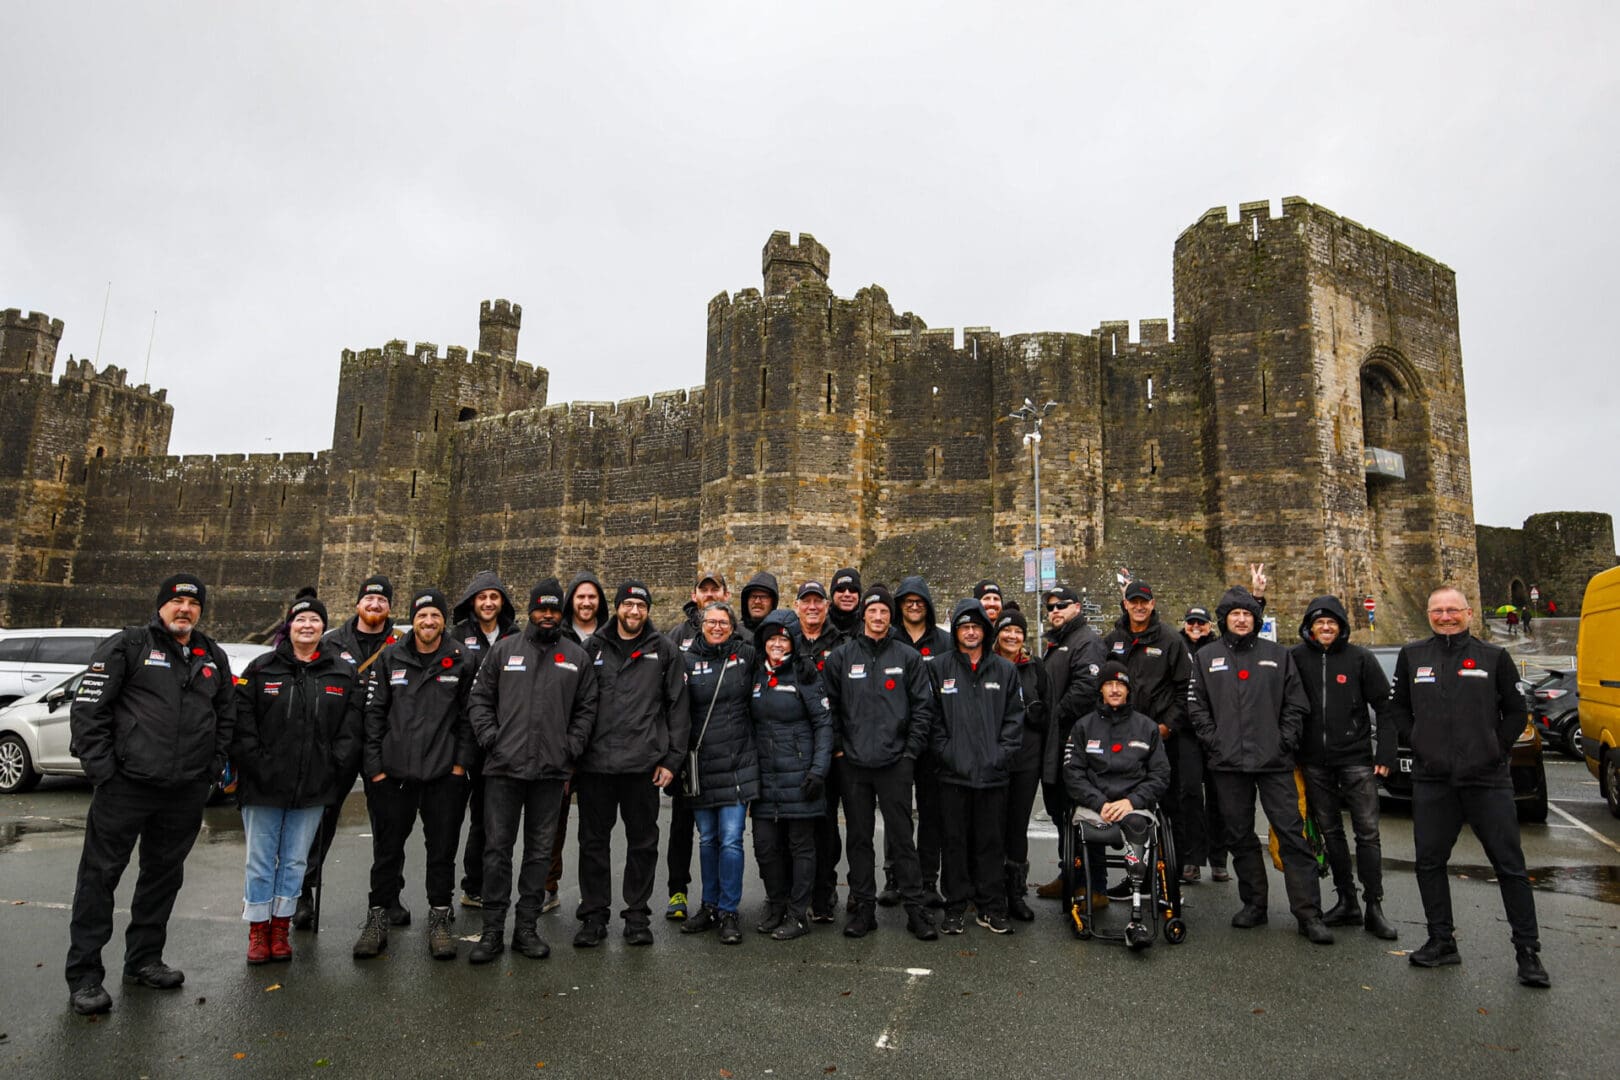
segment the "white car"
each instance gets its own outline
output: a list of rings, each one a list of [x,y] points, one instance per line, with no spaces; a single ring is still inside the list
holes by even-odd
[[[27,629],[0,629],[0,705],[54,686],[70,675],[85,668],[89,663],[95,650],[105,638],[119,632],[114,628],[49,628]]]
[[[62,682],[22,697],[0,711],[0,794],[24,793],[34,788],[44,775],[84,776],[82,766],[69,750],[71,705],[85,671],[82,666]],[[251,659],[270,650],[267,645],[239,643],[221,643],[234,674],[244,669]]]

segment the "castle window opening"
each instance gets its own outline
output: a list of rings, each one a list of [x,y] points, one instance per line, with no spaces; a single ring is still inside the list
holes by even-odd
[[[231,508],[234,503],[234,483],[228,487],[226,508]]]
[[[462,406],[458,412],[458,422],[466,422],[475,419],[479,413],[475,408],[468,406]]]
[[[1149,375],[1146,381],[1146,391],[1147,407],[1150,411],[1153,407],[1154,385],[1154,380],[1153,376]]]
[[[65,456],[59,458],[59,470],[58,481],[61,482],[65,480],[65,469],[67,460]]]
[[[656,494],[653,499],[652,510],[652,521],[655,525],[659,520],[659,498]]]
[[[105,456],[105,446],[98,446],[94,456],[99,459]]]
[[[633,436],[629,439],[627,453],[627,465],[634,466],[636,461],[637,438]]]
[[[287,498],[287,485],[283,484],[281,487],[279,504],[281,507],[285,507]]]
[[[868,373],[868,390],[869,408],[870,414],[874,417],[878,415],[878,395],[875,374]]]
[[[833,376],[831,372],[826,373],[826,385],[825,410],[827,414],[833,413]]]
[[[683,433],[683,451],[685,459],[690,460],[692,456],[692,444],[691,431],[688,430]]]
[[[411,474],[410,494],[409,497],[413,499],[417,497],[417,488],[418,470],[412,469]]]
[[[359,404],[356,411],[355,438],[360,439],[363,428],[364,406]]]
[[[58,513],[53,511],[51,519],[51,526],[52,530],[56,529],[58,522]]]
[[[183,485],[177,485],[176,502],[176,508],[180,509],[183,503]]]
[[[439,430],[440,416],[439,410],[435,409],[433,413],[432,424],[432,429],[436,434]]]
[[[1252,229],[1251,236],[1253,242],[1258,243],[1260,236],[1259,218],[1256,216],[1251,218],[1251,225]]]
[[[1262,415],[1269,413],[1269,375],[1265,372],[1261,372],[1261,393]]]
[[[761,366],[760,371],[760,384],[759,407],[762,411],[766,406],[766,402],[768,383],[768,370],[766,366]]]

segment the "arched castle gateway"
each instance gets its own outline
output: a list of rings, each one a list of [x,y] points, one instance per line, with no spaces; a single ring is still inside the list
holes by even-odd
[[[1046,422],[1042,464],[1043,518],[1063,576],[1112,606],[1114,568],[1124,563],[1151,579],[1170,605],[1211,600],[1253,560],[1268,563],[1275,609],[1290,619],[1312,594],[1377,595],[1380,632],[1417,630],[1426,586],[1449,578],[1476,596],[1478,580],[1454,274],[1442,264],[1300,198],[1210,210],[1174,243],[1175,320],[1105,321],[1089,334],[932,329],[873,285],[841,298],[828,289],[829,251],[808,234],[773,233],[763,251],[763,285],[710,301],[703,386],[614,402],[546,403],[548,373],[517,360],[522,308],[502,300],[483,303],[477,351],[401,342],[343,355],[331,450],[317,454],[164,457],[173,413],[161,395],[73,361],[58,384],[49,379],[62,323],[11,309],[0,324],[0,368],[10,375],[0,489],[0,616],[7,625],[127,621],[143,616],[153,583],[183,560],[212,582],[210,621],[226,637],[265,627],[299,585],[318,580],[324,596],[343,599],[366,573],[383,570],[407,589],[432,582],[453,589],[487,565],[518,585],[591,566],[607,580],[639,575],[670,610],[687,594],[695,565],[717,565],[740,579],[760,567],[794,579],[857,564],[872,581],[921,571],[940,595],[958,595],[988,571],[1016,589],[1022,549],[1033,546],[1031,464],[1011,409],[1028,399],[1058,402]]]

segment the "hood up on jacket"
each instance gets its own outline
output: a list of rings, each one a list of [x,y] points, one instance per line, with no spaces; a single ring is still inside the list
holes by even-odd
[[[786,662],[791,662],[797,650],[795,635],[799,628],[798,618],[791,610],[777,609],[767,614],[753,631],[752,642],[760,659],[765,657],[765,640],[776,627],[786,632],[791,650]]]
[[[750,591],[764,591],[770,595],[773,610],[780,608],[780,595],[778,581],[775,575],[767,571],[760,571],[752,576],[738,595],[738,613],[746,628],[752,631],[759,625],[757,622],[750,626],[747,601]]]
[[[993,651],[992,647],[995,631],[980,601],[972,598],[964,598],[954,604],[950,613],[950,634],[954,645],[959,646],[956,636],[956,628],[966,622],[978,623],[984,633],[982,646],[987,653]]]
[[[516,620],[515,608],[507,588],[494,571],[485,569],[476,574],[454,606],[447,623],[453,626],[476,618],[471,603],[478,593],[490,589],[496,589],[502,596],[502,605],[496,621],[502,630],[509,628]]]
[[[1332,617],[1339,625],[1339,636],[1335,639],[1334,647],[1341,647],[1348,642],[1352,629],[1346,610],[1338,599],[1331,595],[1324,595],[1311,600],[1307,607],[1299,628],[1299,637],[1310,644],[1316,644],[1311,635],[1311,628],[1316,619],[1323,617]]]
[[[564,622],[571,624],[574,610],[573,605],[575,593],[582,584],[589,583],[594,585],[600,599],[597,614],[598,629],[604,624],[611,613],[609,609],[611,602],[599,578],[593,573],[587,571],[577,574],[570,582],[565,593],[563,613]]]
[[[929,588],[924,577],[920,575],[911,575],[903,578],[894,593],[895,615],[893,623],[896,627],[903,627],[903,617],[901,613],[901,606],[903,598],[908,595],[918,595],[925,603],[927,625],[931,627],[938,624],[938,618]],[[979,604],[980,609],[982,614],[982,604]]]
[[[1218,633],[1232,643],[1251,641],[1258,636],[1264,606],[1243,586],[1233,586],[1224,593],[1216,609],[1216,625]],[[1253,614],[1255,621],[1254,629],[1248,635],[1236,635],[1226,628],[1226,617],[1232,611],[1238,609],[1246,610]]]

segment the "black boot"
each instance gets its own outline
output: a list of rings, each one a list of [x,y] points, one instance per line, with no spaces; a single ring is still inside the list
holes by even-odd
[[[1027,903],[1026,899],[1028,863],[1017,863],[1007,862],[1004,866],[1008,914],[1017,921],[1030,922],[1034,920],[1034,913]]]
[[[1520,945],[1516,947],[1517,979],[1522,985],[1540,988],[1550,987],[1550,977],[1539,959],[1539,947],[1535,945]]]
[[[1425,944],[1408,955],[1409,964],[1427,968],[1461,964],[1460,955],[1454,940],[1448,937],[1444,938],[1431,934]]]
[[[476,965],[486,964],[494,960],[505,951],[504,930],[485,930],[478,941],[469,953],[469,963]]]
[[[1353,925],[1362,921],[1363,915],[1353,890],[1339,890],[1337,903],[1322,916],[1322,921],[1328,926],[1338,926]]]
[[[513,947],[516,952],[530,959],[544,959],[550,956],[550,947],[539,934],[533,922],[521,918],[514,930]]]
[[[312,928],[314,913],[313,903],[309,891],[303,891],[298,900],[291,921],[292,928],[299,930],[308,930]]]
[[[758,933],[765,934],[771,934],[781,926],[787,916],[787,905],[783,903],[772,903],[767,905],[765,917],[755,926]]]
[[[1321,918],[1312,918],[1308,919],[1301,919],[1298,924],[1298,931],[1300,935],[1307,937],[1312,944],[1323,945],[1333,944],[1334,938],[1332,933]]]
[[[1398,939],[1398,931],[1385,917],[1381,908],[1381,900],[1368,897],[1366,904],[1363,926],[1369,932],[1379,939],[1392,941]]]
[[[926,908],[918,905],[906,905],[908,930],[919,940],[926,941],[936,940],[938,936],[933,920]]]
[[[720,922],[720,914],[716,906],[712,904],[704,903],[696,914],[689,916],[679,932],[683,934],[694,934],[706,932],[719,926]]]
[[[877,924],[874,907],[871,903],[863,903],[857,902],[854,911],[846,923],[843,932],[846,937],[860,938],[877,929]]]

